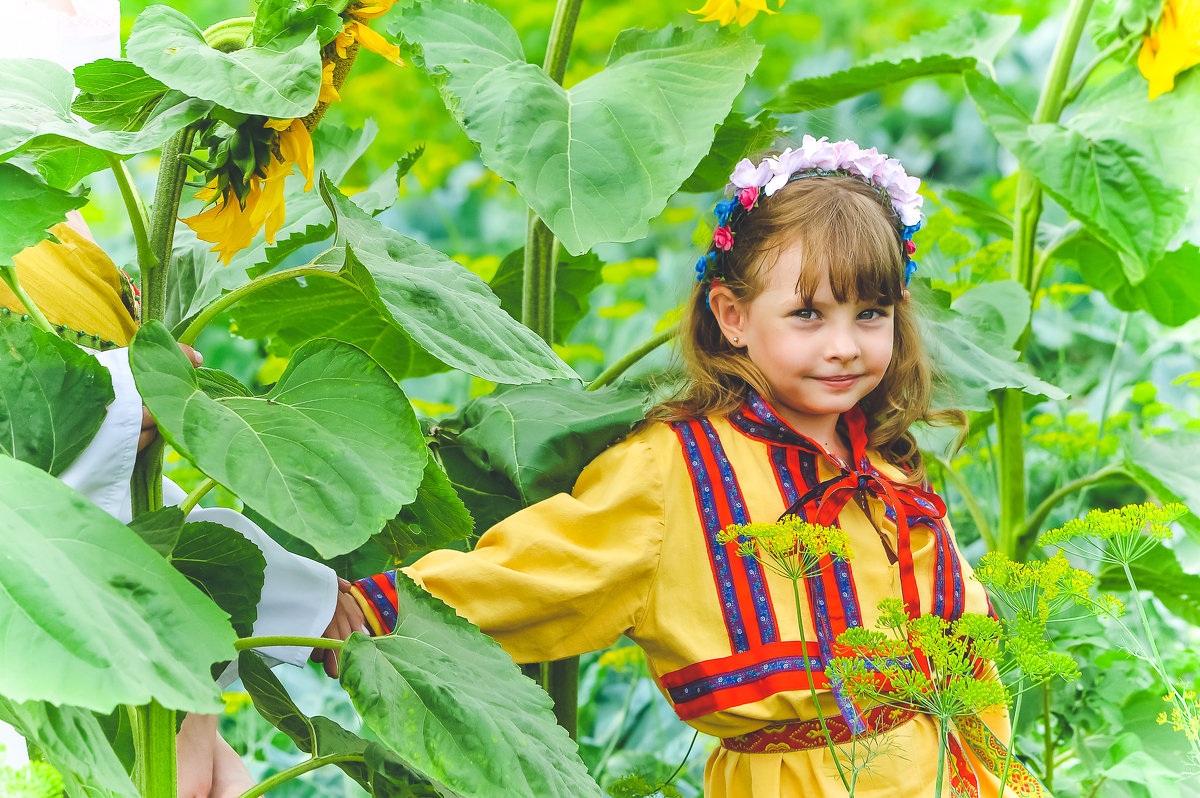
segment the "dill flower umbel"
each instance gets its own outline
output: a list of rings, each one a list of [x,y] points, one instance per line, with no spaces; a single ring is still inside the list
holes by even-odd
[[[1158,505],[1151,503],[1124,506],[1111,510],[1092,510],[1083,519],[1073,519],[1061,527],[1041,535],[1038,542],[1043,547],[1054,546],[1079,555],[1119,565],[1127,565],[1153,548],[1156,542],[1168,540],[1172,537],[1170,525],[1187,512],[1187,508],[1177,503]]]
[[[756,559],[765,567],[788,579],[804,579],[819,572],[822,562],[827,556],[837,560],[852,559],[853,555],[848,536],[845,531],[837,527],[828,527],[804,521],[793,515],[787,515],[772,523],[759,522],[742,525],[731,525],[718,534],[718,541],[723,544],[737,542],[739,556]]]
[[[1072,620],[1068,618],[1052,618],[1069,606],[1079,606],[1091,614],[1116,617],[1123,613],[1123,604],[1112,594],[1094,596],[1090,590],[1095,584],[1095,577],[1085,571],[1072,567],[1061,550],[1052,557],[1042,561],[1016,562],[999,552],[991,552],[984,556],[975,570],[974,577],[985,586],[992,597],[1013,609],[1055,620]]]

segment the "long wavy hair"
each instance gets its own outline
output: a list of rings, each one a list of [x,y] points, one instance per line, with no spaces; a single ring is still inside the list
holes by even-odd
[[[826,274],[836,301],[859,301],[894,306],[894,348],[891,362],[880,384],[858,403],[867,417],[869,445],[907,473],[906,481],[919,484],[925,477],[924,463],[909,428],[915,421],[962,424],[964,416],[958,411],[931,411],[930,403],[935,375],[919,335],[914,303],[906,297],[900,223],[886,196],[864,181],[850,176],[828,175],[793,180],[740,219],[734,231],[735,245],[722,255],[720,278],[740,302],[750,302],[762,291],[768,273],[781,253],[800,241],[804,259],[796,294],[810,302]],[[680,354],[689,379],[680,395],[654,408],[649,418],[663,420],[725,415],[740,406],[751,388],[769,399],[773,396],[767,381],[743,350],[728,343],[706,301],[710,283],[697,283],[684,310],[679,339]]]

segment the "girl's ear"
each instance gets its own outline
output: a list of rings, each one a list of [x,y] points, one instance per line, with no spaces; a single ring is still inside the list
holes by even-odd
[[[727,341],[735,348],[742,348],[747,344],[742,340],[747,312],[745,306],[722,281],[714,281],[709,291],[709,305],[713,314]]]

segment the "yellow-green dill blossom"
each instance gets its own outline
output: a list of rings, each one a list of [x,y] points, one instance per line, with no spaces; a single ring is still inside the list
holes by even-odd
[[[1042,547],[1055,546],[1080,555],[1120,565],[1126,565],[1149,551],[1157,541],[1169,540],[1172,536],[1170,525],[1188,511],[1182,504],[1170,503],[1159,506],[1151,502],[1125,506],[1111,510],[1093,510],[1081,519],[1073,519],[1059,528],[1045,533],[1038,538]]]
[[[1124,611],[1121,602],[1110,594],[1095,596],[1090,592],[1096,581],[1094,575],[1073,567],[1061,550],[1048,559],[1017,563],[1000,552],[992,552],[984,556],[975,572],[975,578],[985,586],[992,597],[1015,611],[1044,616],[1046,620],[1073,620],[1077,618],[1056,617],[1068,606],[1082,607],[1089,614],[1117,617]]]
[[[824,526],[804,521],[793,515],[786,515],[774,523],[758,522],[741,525],[734,524],[727,527],[718,535],[718,543],[737,542],[739,556],[756,559],[765,567],[788,579],[804,579],[819,573],[822,559],[828,556],[836,560],[847,560],[854,557],[847,533],[841,528]]]

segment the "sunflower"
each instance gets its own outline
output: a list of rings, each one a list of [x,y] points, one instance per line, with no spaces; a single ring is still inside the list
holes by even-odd
[[[707,0],[701,8],[696,10],[689,10],[689,13],[700,15],[700,22],[717,21],[722,27],[735,21],[741,26],[745,26],[760,13],[773,14],[778,13],[768,7],[767,0]],[[777,8],[781,8],[786,0],[778,0]]]
[[[1149,99],[1153,100],[1160,95],[1173,89],[1175,76],[1200,62],[1200,0],[1166,0],[1158,25],[1152,33],[1144,38],[1138,61],[1139,70],[1149,83]]]

